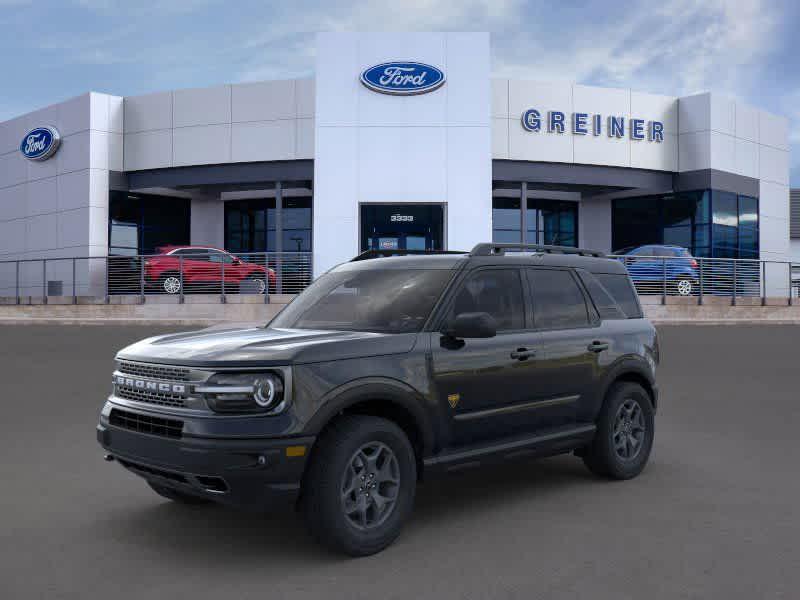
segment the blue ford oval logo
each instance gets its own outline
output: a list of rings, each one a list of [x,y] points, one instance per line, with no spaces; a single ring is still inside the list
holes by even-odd
[[[59,132],[53,127],[38,127],[28,132],[24,137],[20,145],[20,152],[27,158],[33,160],[45,160],[51,157],[59,147],[61,138]]]
[[[445,77],[444,72],[434,66],[417,62],[386,62],[371,67],[363,71],[361,75],[361,82],[371,90],[382,93],[398,95],[410,95],[426,93],[435,90],[445,83]]]

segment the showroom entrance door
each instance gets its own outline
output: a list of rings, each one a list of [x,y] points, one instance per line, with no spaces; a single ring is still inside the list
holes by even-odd
[[[438,204],[362,204],[360,208],[361,232],[361,251],[372,249],[383,250],[443,250],[443,206]]]

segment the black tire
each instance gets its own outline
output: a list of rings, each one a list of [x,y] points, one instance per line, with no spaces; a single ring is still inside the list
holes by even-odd
[[[210,502],[208,499],[182,492],[178,490],[149,481],[148,480],[148,485],[159,495],[172,501],[189,505],[197,505],[206,504]]]
[[[248,293],[253,293],[254,290],[256,294],[261,295],[267,293],[268,287],[268,283],[266,279],[255,277],[248,277],[244,282]]]
[[[367,556],[383,550],[397,538],[412,509],[417,481],[415,453],[405,433],[392,422],[379,417],[355,415],[340,417],[327,428],[315,446],[303,484],[302,507],[308,527],[313,537],[332,550],[353,556]],[[361,476],[360,472],[369,475],[369,468],[362,471],[352,467],[359,459],[361,449],[374,448],[383,454],[376,457],[381,466],[380,471],[391,470],[397,477],[397,483]],[[368,485],[370,480],[379,482],[377,489],[364,492],[348,485],[354,478]],[[385,497],[393,496],[392,504],[385,502],[383,512],[377,506],[379,498],[386,501]],[[374,519],[371,525],[361,519],[363,514]],[[362,503],[369,507],[363,512],[357,508]],[[348,508],[352,508],[352,514],[345,514]]]
[[[629,479],[639,475],[647,463],[652,447],[654,436],[654,414],[650,397],[644,388],[636,383],[620,382],[612,385],[607,394],[597,424],[597,430],[594,440],[586,449],[583,455],[583,461],[590,470],[597,475],[613,479]],[[641,419],[625,417],[632,406],[638,408]],[[642,424],[644,428],[640,436],[637,432],[639,424],[628,425],[631,421]],[[641,439],[637,450],[630,438],[638,437]],[[617,419],[623,414],[622,423]]]

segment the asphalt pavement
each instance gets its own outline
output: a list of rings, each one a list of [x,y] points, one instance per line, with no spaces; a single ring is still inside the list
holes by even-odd
[[[379,555],[361,559],[345,559],[318,548],[306,533],[301,517],[287,506],[263,517],[216,506],[186,507],[166,502],[116,464],[104,462],[94,432],[97,414],[109,387],[115,349],[163,330],[149,327],[2,325],[0,337],[0,599],[243,599],[316,598],[357,600],[448,598],[736,599],[797,598],[800,594],[800,434],[800,361],[798,355],[799,326],[662,326],[661,402],[652,461],[639,479],[613,483],[592,477],[577,458],[566,456],[462,472],[424,483],[419,489],[414,514],[397,543]]]

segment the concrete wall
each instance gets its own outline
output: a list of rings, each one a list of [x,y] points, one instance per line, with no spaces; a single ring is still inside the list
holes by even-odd
[[[103,94],[89,93],[42,109],[0,124],[0,260],[51,258],[67,256],[103,256],[107,254],[108,198],[109,170],[120,171],[123,166],[123,129],[122,98]],[[19,151],[19,145],[25,133],[36,126],[54,125],[63,138],[56,155],[45,161],[29,161]],[[28,265],[21,270],[21,286],[42,286],[41,270],[35,265]],[[45,277],[49,280],[71,280],[71,264],[52,262]],[[85,261],[78,274],[80,285],[89,286],[89,275]],[[0,283],[4,288],[10,285],[9,274],[0,267]]]
[[[594,200],[589,198],[581,201],[579,207],[579,246],[608,253],[612,251],[612,230],[611,226],[612,214],[611,200],[605,199],[598,199]]]
[[[359,204],[371,202],[397,203],[412,202],[446,203],[446,240],[449,248],[466,248],[491,238],[491,140],[490,121],[489,36],[485,33],[388,33],[372,34],[326,33],[317,37],[316,76],[316,120],[314,228],[315,273],[319,273],[359,252]],[[366,68],[386,61],[411,59],[440,67],[445,73],[448,81],[434,92],[404,97],[375,93],[359,82],[359,74]]]
[[[219,248],[224,248],[224,202],[218,197],[193,196],[191,200],[190,243],[194,245],[207,245]]]
[[[125,126],[125,155],[124,166],[126,171],[204,164],[281,160],[310,159],[314,157],[314,79],[300,79],[229,85],[208,88],[177,90],[124,98]]]

